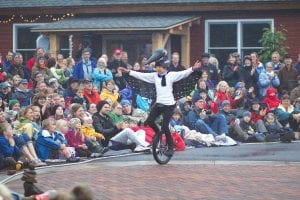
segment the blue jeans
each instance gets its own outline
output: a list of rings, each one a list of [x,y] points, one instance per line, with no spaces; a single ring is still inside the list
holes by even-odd
[[[228,132],[228,126],[227,126],[225,117],[223,115],[217,114],[219,115],[209,116],[209,119],[205,120],[199,119],[197,120],[195,125],[196,131],[200,132],[204,134],[211,134],[214,136],[220,135],[224,133],[227,134]]]

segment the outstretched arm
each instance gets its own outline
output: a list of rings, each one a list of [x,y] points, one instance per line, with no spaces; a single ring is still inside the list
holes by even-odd
[[[183,71],[176,72],[172,72],[174,73],[172,77],[173,80],[171,81],[176,82],[180,80],[187,77],[194,71],[200,68],[201,66],[201,62],[200,62],[197,60],[194,65],[194,66],[191,67]]]
[[[125,73],[127,73],[131,76],[143,81],[150,83],[155,83],[154,74],[156,73],[144,73],[131,70],[121,67],[117,68],[122,72]]]

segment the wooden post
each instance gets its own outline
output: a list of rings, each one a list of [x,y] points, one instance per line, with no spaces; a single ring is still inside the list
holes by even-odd
[[[53,33],[51,33],[50,35],[49,33],[50,49],[50,53],[51,55],[56,57],[56,56],[58,53],[60,49],[59,36],[57,34]]]
[[[184,33],[185,34],[181,35],[181,61],[182,65],[186,67],[190,67],[190,26],[184,26]]]
[[[152,51],[153,53],[156,49],[160,48],[164,48],[163,43],[163,35],[162,33],[158,33],[156,32],[152,34]]]

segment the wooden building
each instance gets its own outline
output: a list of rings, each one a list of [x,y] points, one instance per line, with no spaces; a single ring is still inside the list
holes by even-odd
[[[67,1],[49,0],[40,1],[34,0],[22,1],[18,0],[2,1],[0,3],[0,52],[4,55],[10,50],[21,52],[26,59],[31,56],[37,46],[36,41],[41,34],[49,40],[49,51],[54,54],[62,53],[66,56],[70,54],[74,56],[80,44],[89,44],[93,50],[93,55],[97,57],[104,53],[110,56],[115,48],[120,48],[128,52],[130,63],[138,61],[142,55],[149,56],[153,50],[159,47],[164,47],[171,52],[178,51],[181,55],[183,65],[188,66],[200,57],[203,52],[209,52],[215,54],[222,64],[229,53],[238,52],[243,56],[253,51],[259,51],[262,47],[258,41],[261,37],[263,27],[270,27],[274,30],[287,29],[287,38],[286,45],[290,47],[289,51],[295,61],[300,50],[300,1],[296,0],[172,0],[116,0],[112,1],[96,0],[71,0]]]

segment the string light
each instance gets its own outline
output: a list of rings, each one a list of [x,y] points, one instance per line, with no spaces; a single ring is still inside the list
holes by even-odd
[[[15,16],[16,15],[12,15],[10,18],[2,20],[1,18],[0,20],[0,24],[6,24],[14,20]]]
[[[19,15],[19,18],[24,22],[29,23],[33,23],[41,19],[42,17],[50,19],[52,21],[60,21],[65,19],[66,18],[74,17],[75,15],[72,13],[65,13],[67,14],[55,15],[47,14],[43,16],[40,15],[36,16],[27,16]],[[12,15],[12,16],[6,19],[1,19],[0,17],[0,24],[6,24],[14,21],[14,20],[16,16],[14,15]]]

